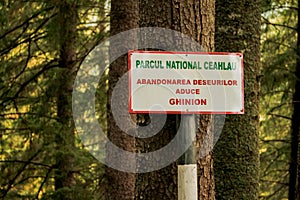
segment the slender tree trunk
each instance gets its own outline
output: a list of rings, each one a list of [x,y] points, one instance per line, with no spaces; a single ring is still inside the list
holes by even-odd
[[[111,100],[112,92],[114,88],[120,77],[122,77],[127,71],[127,55],[123,55],[111,63],[109,70],[109,79],[108,102],[108,137],[110,141],[111,141],[120,148],[128,151],[135,152],[135,140],[126,133],[122,132],[116,124],[113,117],[111,110]],[[111,36],[130,29],[137,28],[138,26],[138,0],[111,0],[111,15],[110,24],[111,28],[110,32]],[[106,199],[113,200],[117,200],[134,199],[135,179],[135,174],[131,173],[122,172],[111,168],[106,168],[106,173],[108,182]],[[118,43],[110,43],[110,54],[118,55],[124,48],[130,46],[134,49],[138,46],[134,44],[136,39],[131,34],[132,40],[131,44]],[[107,154],[107,160],[117,157],[121,155],[114,155],[108,151]],[[122,98],[122,94],[120,94],[118,98]],[[133,162],[135,161],[129,160],[127,162]],[[125,105],[120,105],[121,107]]]
[[[160,27],[172,29],[183,33],[199,42],[207,52],[213,50],[214,42],[214,0],[196,1],[181,1],[177,0],[167,1],[166,0],[160,1],[151,0],[146,3],[140,0],[140,27]],[[175,162],[170,165],[160,170],[143,174],[138,174],[136,182],[136,199],[158,199],[162,200],[167,199],[177,199],[177,166]],[[200,159],[197,153],[198,175],[198,192],[199,199],[214,199],[214,185],[212,157],[208,152],[208,156]],[[166,125],[155,137],[137,141],[137,147],[140,151],[147,152],[161,148],[170,142],[176,133],[176,116],[172,115],[168,115]],[[199,126],[198,128],[196,145],[199,149],[203,142],[204,135],[208,134],[206,133],[211,122],[211,116],[204,115],[199,117]],[[140,125],[147,125],[151,121],[144,115],[139,115],[138,121]],[[178,49],[191,51],[191,47],[183,47],[180,39],[175,43],[178,43]]]
[[[214,40],[215,26],[214,28],[215,20],[215,0],[207,0],[205,1],[199,1],[199,10],[202,12],[196,13],[196,18],[198,22],[195,31],[198,32],[198,36],[194,39],[201,44],[205,51],[214,51]],[[200,157],[200,152],[196,155],[199,156],[197,159],[198,175],[198,192],[199,194],[198,199],[209,200],[215,200],[215,186],[213,161],[212,152],[201,152],[207,156]],[[196,145],[199,149],[205,147],[206,151],[213,149],[209,147],[213,144],[213,116],[209,115],[200,115],[199,118]],[[208,135],[209,139],[204,145],[204,139]]]
[[[211,115],[202,115],[199,117],[199,121],[197,137],[197,143],[198,151],[197,156],[200,156],[202,154],[207,155],[202,157],[198,157],[197,161],[198,175],[198,199],[200,200],[204,199],[205,200],[214,200],[215,198],[215,185],[213,160],[212,153],[207,151],[212,150],[213,140],[213,116]],[[200,148],[206,150],[199,152]],[[208,140],[203,139],[207,136],[208,136]]]
[[[215,165],[216,187],[216,199],[220,200],[225,199],[245,199],[250,200],[258,199],[259,165],[258,140],[259,106],[259,86],[258,81],[260,57],[260,30],[261,0],[234,0],[230,1],[224,0],[216,0],[216,32],[215,43],[216,51],[231,52],[240,52],[244,53],[244,81],[245,85],[244,89],[245,111],[245,115],[233,115],[227,116],[224,128],[215,148]]]
[[[73,85],[76,73],[76,42],[77,10],[76,5],[66,1],[62,1],[58,3],[58,11],[57,22],[59,33],[59,63],[61,70],[58,74],[58,89],[57,110],[57,114],[61,127],[56,135],[57,152],[56,159],[55,182],[55,189],[57,192],[55,198],[58,199],[73,199],[76,197],[75,192],[70,190],[74,184],[74,176],[73,172],[74,158],[73,154],[74,152],[75,139],[74,132],[74,127],[72,115],[72,100],[71,102]]]
[[[293,101],[293,110],[291,126],[291,159],[289,171],[290,171],[289,186],[289,200],[299,200],[300,198],[300,185],[299,187],[300,181],[300,164],[299,166],[300,160],[300,147],[299,143],[300,125],[300,23],[299,25],[300,17],[300,13],[298,9],[298,16],[297,21],[298,19],[297,32],[297,52],[295,73],[296,81],[294,90]],[[298,0],[298,8],[300,8],[300,1]]]

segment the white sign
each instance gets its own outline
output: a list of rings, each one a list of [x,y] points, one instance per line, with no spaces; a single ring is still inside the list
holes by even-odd
[[[158,113],[179,114],[183,113],[212,114],[244,114],[244,102],[243,63],[243,55],[240,53],[215,53],[193,52],[175,52],[153,51],[128,51],[128,57],[129,79],[129,113]]]

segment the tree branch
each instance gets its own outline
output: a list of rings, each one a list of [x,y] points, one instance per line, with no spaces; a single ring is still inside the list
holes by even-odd
[[[285,119],[292,120],[292,118],[287,116],[281,115],[279,114],[270,113],[266,114],[268,115],[276,117],[279,117]]]
[[[262,142],[266,143],[273,142],[277,142],[290,143],[290,141],[288,140],[280,139],[266,140],[261,139]]]
[[[9,101],[16,99],[19,95],[25,88],[30,83],[37,78],[46,71],[50,69],[59,66],[57,65],[50,65],[56,61],[54,58],[53,60],[46,65],[38,72],[29,79],[22,84],[18,90],[14,95],[15,96],[5,98],[0,104],[0,107],[5,106],[3,105]],[[11,87],[8,91],[4,92],[1,97],[3,98],[5,94],[9,93],[9,91],[13,88]]]
[[[4,192],[1,197],[3,197],[4,198],[12,187],[13,187],[13,185],[17,179],[22,173],[25,169],[31,162],[42,150],[41,149],[39,150],[29,158],[27,162],[25,162],[23,166],[19,169],[17,173],[14,177],[13,179],[9,180],[8,186],[4,191]]]
[[[43,187],[43,186],[46,182],[47,181],[50,174],[53,168],[54,167],[51,167],[46,174],[46,177],[45,175],[44,179],[39,188],[36,195],[36,199],[38,199],[40,193]]]
[[[292,6],[278,5],[279,6],[274,6],[270,8],[263,11],[263,13],[273,10],[282,9],[288,9],[293,10],[298,12],[299,10],[299,8],[297,7]]]
[[[263,19],[265,24],[271,25],[275,27],[281,27],[290,29],[294,31],[297,31],[297,29],[293,27],[287,25],[281,24],[271,23],[267,18],[263,17],[261,18]]]
[[[30,17],[28,18],[22,23],[9,30],[2,35],[1,34],[0,39],[2,39],[8,35],[9,34],[22,27],[27,24],[29,24],[29,22],[33,19],[37,17],[42,13],[46,11],[48,11],[54,8],[54,6],[50,6],[52,7],[46,8],[45,9],[38,12],[34,14]]]
[[[19,160],[0,160],[0,163],[22,163],[28,165],[30,164],[38,166],[43,166],[49,168],[53,167],[51,166],[46,164],[34,162],[30,160],[29,161]]]

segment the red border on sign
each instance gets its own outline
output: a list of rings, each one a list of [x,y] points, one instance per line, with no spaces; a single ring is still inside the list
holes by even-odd
[[[128,74],[129,82],[128,87],[129,85],[129,105],[128,109],[130,114],[151,114],[149,113],[156,114],[244,114],[245,110],[244,109],[244,61],[243,54],[241,53],[218,52],[183,52],[163,51],[153,51],[133,50],[129,50],[128,53],[128,69],[129,73]],[[233,55],[242,57],[241,62],[241,86],[242,110],[239,112],[229,112],[209,111],[211,112],[205,111],[154,111],[150,110],[138,111],[134,111],[132,108],[132,104],[131,87],[132,89],[131,80],[131,72],[130,74],[131,66],[131,56],[133,53],[162,54],[190,54],[211,55]]]

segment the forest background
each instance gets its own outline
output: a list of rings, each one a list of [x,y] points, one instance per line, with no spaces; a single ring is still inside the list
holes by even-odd
[[[0,5],[0,151],[0,199],[109,199],[111,188],[107,176],[107,169],[89,153],[76,135],[71,109],[71,102],[73,83],[78,68],[93,49],[110,36],[111,20],[111,2],[100,0],[56,0],[42,1],[1,0]],[[300,181],[298,176],[299,160],[299,146],[300,106],[296,103],[300,102],[300,61],[300,50],[299,2],[292,0],[265,0],[263,1],[244,1],[244,6],[232,0],[231,8],[242,6],[246,8],[249,4],[258,2],[261,14],[260,35],[260,72],[255,74],[257,83],[260,82],[259,119],[259,156],[260,162],[258,188],[252,198],[276,200],[281,199],[297,199]],[[96,108],[98,120],[103,130],[109,129],[107,118],[107,102],[109,73],[108,71],[101,77],[96,94]],[[215,171],[216,183],[215,193],[217,197],[223,195],[222,186],[217,173],[222,171],[217,164]],[[226,7],[226,0],[216,0],[216,21],[222,6]],[[216,149],[216,165],[220,156],[227,157]],[[216,39],[215,49],[219,50],[220,39]],[[248,179],[240,176],[232,179]],[[245,188],[245,194],[253,190]],[[216,37],[220,30],[216,27]],[[251,9],[244,12],[252,13]],[[239,27],[239,20],[235,25]]]

